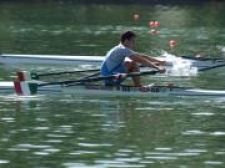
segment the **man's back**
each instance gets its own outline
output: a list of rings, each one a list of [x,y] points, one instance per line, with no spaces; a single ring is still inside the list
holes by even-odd
[[[135,52],[129,49],[123,45],[121,44],[118,45],[114,47],[108,52],[107,51],[106,57],[102,64],[102,66],[106,66],[109,71],[113,71],[113,69],[114,69],[118,66],[123,63],[126,57],[131,57],[129,56],[135,55]]]

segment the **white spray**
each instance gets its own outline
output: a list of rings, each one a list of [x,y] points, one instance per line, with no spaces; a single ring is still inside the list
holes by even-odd
[[[171,68],[167,68],[166,75],[171,76],[196,76],[198,72],[198,71],[197,67],[192,66],[192,64],[189,60],[183,59],[174,55],[170,54],[166,52],[164,52],[162,56],[166,59],[165,60],[167,63],[172,65]]]

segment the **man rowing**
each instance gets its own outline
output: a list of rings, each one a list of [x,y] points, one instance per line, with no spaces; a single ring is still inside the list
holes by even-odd
[[[111,49],[106,55],[106,56],[101,66],[101,75],[104,76],[108,76],[116,74],[121,74],[125,73],[138,72],[140,71],[139,64],[143,65],[147,67],[151,67],[156,69],[160,72],[165,72],[165,61],[161,61],[154,58],[150,56],[138,53],[134,51],[135,45],[135,38],[136,36],[134,32],[130,31],[126,31],[121,35],[119,44]],[[116,80],[108,79],[110,80],[105,80],[105,85],[120,85],[123,80],[121,79]],[[132,79],[135,87],[142,87],[140,76],[136,76],[132,77]],[[129,58],[129,60],[125,60],[125,58]]]

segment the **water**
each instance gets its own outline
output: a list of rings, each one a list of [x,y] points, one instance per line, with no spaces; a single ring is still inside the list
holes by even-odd
[[[137,168],[148,167],[177,167],[181,168],[196,167],[224,167],[225,150],[224,141],[225,131],[224,126],[225,110],[225,98],[159,97],[144,98],[140,97],[127,97],[93,96],[70,94],[57,94],[41,95],[23,98],[11,95],[0,95],[0,167],[33,167],[44,168],[51,167],[80,168],[133,167]],[[0,50],[5,53],[57,54],[68,55],[104,55],[109,48],[117,43],[120,32],[125,29],[132,29],[138,34],[137,51],[157,55],[166,51],[171,54],[180,55],[200,54],[215,57],[224,57],[224,4],[205,4],[201,6],[184,5],[180,6],[144,5],[112,5],[53,3],[27,3],[9,2],[0,4]],[[147,78],[143,82],[156,81],[160,83],[172,82],[182,86],[190,86],[206,88],[224,89],[225,83],[222,79],[225,74],[224,67],[199,74],[195,77],[155,77]],[[7,67],[0,65],[0,80],[11,80],[15,77],[15,69],[44,71],[49,70],[68,70],[72,67],[32,66]],[[148,24],[149,20],[159,20],[161,24],[159,36],[150,36]],[[168,45],[169,39],[174,39],[178,42],[176,47],[171,49]],[[140,14],[140,19],[137,23],[133,19],[134,12]]]
[[[1,104],[4,108],[1,111],[1,161],[1,165],[6,167],[12,165],[23,167],[129,167],[148,167],[152,166],[157,167],[175,167],[173,166],[190,167],[194,166],[203,167],[212,166],[223,167],[224,156],[225,152],[223,140],[225,134],[223,126],[224,114],[224,99],[212,99],[214,100],[179,98],[150,98],[146,100],[139,98],[123,98],[119,97],[115,98],[103,97],[79,97],[75,95],[61,95],[39,97],[19,100],[12,97],[7,97],[1,98]]]

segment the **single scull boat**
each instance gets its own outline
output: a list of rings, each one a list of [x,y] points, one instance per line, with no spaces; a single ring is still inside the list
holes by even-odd
[[[93,77],[84,78],[76,80],[72,80],[53,82],[47,82],[32,80],[28,72],[17,72],[17,80],[13,82],[0,82],[0,93],[12,93],[16,92],[19,95],[27,95],[47,93],[60,93],[64,92],[70,94],[74,94],[78,95],[83,94],[91,95],[95,94],[96,95],[119,96],[143,96],[147,97],[156,96],[204,96],[225,97],[225,90],[211,90],[201,89],[186,87],[179,87],[171,85],[166,86],[150,85],[143,87],[126,86],[122,85],[118,86],[105,86],[101,84],[95,83],[96,82],[108,79],[116,80],[118,77],[118,75],[107,76]],[[146,71],[142,72],[138,72],[130,73],[126,74],[126,77],[138,76],[149,75],[153,75],[159,72],[157,71]]]

